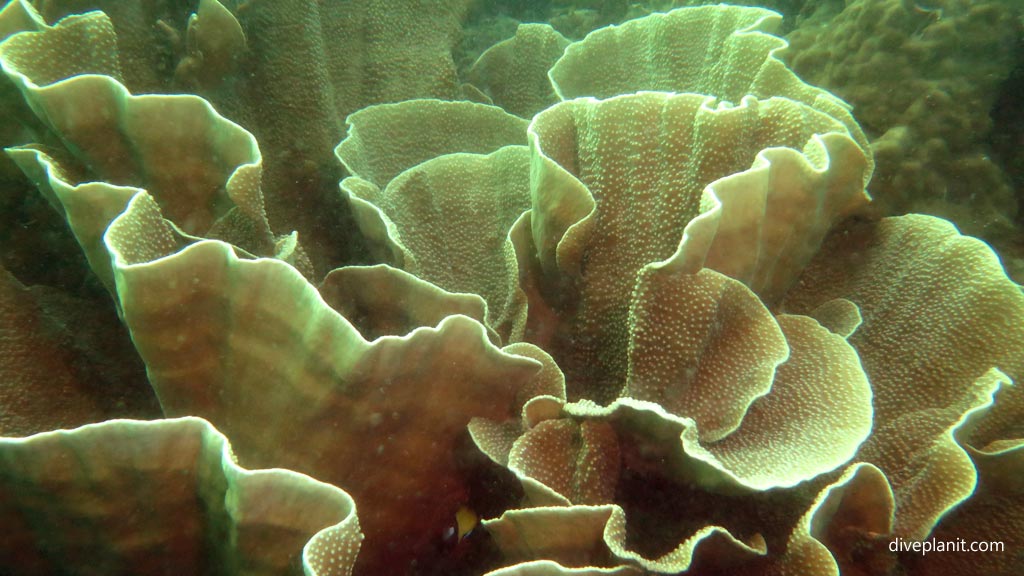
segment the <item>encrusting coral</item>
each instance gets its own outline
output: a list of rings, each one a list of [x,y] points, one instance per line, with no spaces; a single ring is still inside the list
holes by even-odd
[[[926,213],[951,219],[965,232],[995,242],[998,249],[1012,249],[1006,256],[1019,258],[1019,247],[1013,247],[1019,198],[1002,169],[994,161],[986,143],[993,128],[990,113],[1001,83],[1010,76],[1024,31],[1021,4],[1007,0],[916,2],[896,0],[852,0],[834,17],[813,16],[789,36],[793,46],[786,58],[803,78],[832,91],[854,105],[858,120],[873,139],[872,145],[879,167],[872,188],[876,201],[875,209],[883,214]]]
[[[133,38],[143,3],[120,6],[122,20],[83,10],[51,25],[25,0],[14,0],[0,14],[0,66],[42,124],[46,142],[10,147],[7,152],[63,217],[116,304],[166,419],[131,422],[89,390],[79,395],[71,360],[25,366],[51,346],[42,301],[5,274],[0,295],[0,414],[0,433],[15,436],[100,421],[74,430],[0,439],[0,518],[9,531],[0,571],[69,570],[85,573],[237,572],[267,574],[643,574],[830,575],[1011,573],[1023,565],[1010,547],[1024,541],[1023,430],[1024,293],[1005,274],[990,248],[934,216],[870,217],[871,148],[845,102],[804,82],[780,61],[779,16],[769,10],[719,5],[651,15],[570,44],[545,25],[531,25],[483,55],[460,90],[449,67],[453,28],[466,2],[368,2],[347,20],[338,13],[359,3],[199,1],[162,89],[186,83],[202,96],[135,94]],[[316,194],[283,209],[282,173],[316,168],[333,150],[334,200],[348,214],[333,231],[305,233],[336,211],[309,216]],[[993,540],[998,532],[1009,550],[967,563],[893,553],[890,542],[930,536]],[[429,45],[421,60],[405,60],[409,37],[361,44],[351,26],[394,39],[415,9],[438,11],[412,34]],[[62,415],[39,422],[39,403],[18,400],[53,389],[64,392]],[[374,264],[328,268],[355,245],[365,246]],[[249,70],[271,90],[265,101],[249,91],[252,81],[232,70]],[[317,63],[294,78],[287,70],[301,54]],[[59,1],[40,3],[48,18],[71,8]],[[469,507],[484,516],[477,530],[462,525]],[[491,104],[440,100],[475,93]],[[174,22],[154,25],[173,44]],[[326,47],[338,35],[357,47]],[[345,236],[350,248],[322,244]]]

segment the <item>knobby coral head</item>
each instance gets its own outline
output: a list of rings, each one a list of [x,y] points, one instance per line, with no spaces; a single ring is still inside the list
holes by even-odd
[[[19,396],[45,396],[49,381],[24,355],[0,358],[18,388],[3,387],[4,417],[0,447],[0,516],[13,535],[0,549],[0,568],[20,573],[66,569],[62,559],[115,572],[239,570],[271,574],[434,574],[928,574],[1011,573],[1012,553],[967,563],[897,554],[891,542],[939,537],[1024,543],[1021,429],[1024,394],[1011,384],[1024,374],[1024,297],[988,247],[941,219],[917,215],[880,219],[866,216],[873,161],[867,139],[843,101],[802,81],[780,61],[779,14],[763,9],[720,5],[653,14],[570,42],[546,25],[530,24],[483,54],[468,74],[474,85],[452,86],[451,39],[466,6],[434,1],[432,20],[402,25],[406,3],[365,2],[343,18],[326,8],[307,44],[281,35],[292,12],[204,0],[188,22],[175,81],[204,96],[145,94],[145,66],[124,32],[154,14],[133,8],[73,15],[52,24],[19,0],[0,11],[0,29],[16,31],[0,47],[0,64],[42,129],[41,143],[11,147],[7,153],[62,216],[116,305],[165,417],[151,422],[111,420],[65,432],[47,432],[34,417],[44,409]],[[329,150],[306,148],[333,139],[341,190],[286,185],[295,154],[318,167]],[[45,326],[46,303],[5,274],[0,320]],[[60,379],[75,425],[108,418],[91,410],[97,390],[71,385]],[[383,38],[430,38],[418,58],[345,32],[357,24]],[[444,535],[470,508],[484,519],[453,552]],[[237,68],[270,83],[267,100],[254,99],[249,81],[216,81]],[[315,79],[289,77],[287,62],[315,61]],[[26,349],[51,345],[34,332],[18,341]],[[313,109],[323,122],[289,121]],[[145,506],[154,512],[143,522],[130,510]],[[83,520],[98,528],[87,535],[72,527]],[[352,44],[329,48],[334,33]]]

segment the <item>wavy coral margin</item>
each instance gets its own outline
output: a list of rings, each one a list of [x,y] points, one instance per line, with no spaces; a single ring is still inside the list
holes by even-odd
[[[822,111],[844,124],[859,147],[867,153],[870,149],[867,137],[851,114],[852,106],[824,89],[809,84],[800,79],[778,56],[790,46],[787,41],[773,34],[782,24],[782,15],[766,8],[720,5],[698,6],[657,13],[593,31],[580,41],[570,44],[547,73],[557,96],[563,101],[585,96],[603,98],[639,91],[696,92],[713,95],[725,101],[736,102],[746,95],[764,98],[775,96],[787,97]],[[758,63],[748,58],[739,61],[750,69],[735,70],[721,67],[722,62],[732,63],[739,53],[756,51],[764,55]],[[587,65],[588,52],[597,52],[603,61],[601,66]],[[704,60],[691,67],[679,64],[702,52]],[[672,43],[678,38],[695,38],[694,47]],[[582,86],[568,85],[582,76],[596,73],[598,80],[583,78]],[[699,81],[687,76],[691,69],[702,72],[699,86],[693,86]],[[864,181],[866,186],[874,167],[870,155]],[[616,51],[601,53],[610,44]],[[707,54],[708,46],[720,53]],[[665,61],[675,63],[672,67],[664,66]],[[744,84],[739,86],[729,85],[738,81]]]
[[[206,420],[194,417],[152,421],[116,420],[18,438],[0,438],[0,511],[10,532],[5,540],[13,548],[23,541],[16,528],[26,527],[32,535],[43,528],[51,506],[60,506],[62,488],[80,497],[77,490],[85,490],[90,495],[69,513],[75,519],[56,520],[65,531],[84,521],[92,527],[90,539],[103,539],[105,545],[81,550],[50,532],[35,542],[47,542],[54,548],[26,549],[0,548],[0,557],[47,563],[52,554],[65,561],[62,551],[81,562],[92,558],[99,564],[112,562],[145,567],[151,559],[138,549],[140,542],[173,548],[164,550],[171,562],[179,561],[171,552],[192,544],[201,552],[182,555],[180,560],[218,560],[240,569],[262,573],[273,566],[297,562],[298,550],[291,559],[273,555],[282,551],[261,541],[269,533],[314,532],[301,549],[301,567],[307,576],[349,575],[362,539],[353,499],[343,490],[299,473],[283,469],[248,470],[237,465],[229,440]],[[162,531],[175,523],[152,512],[157,506],[150,506],[148,514],[124,516],[122,502],[134,496],[145,498],[165,493],[174,501],[181,488],[167,485],[168,477],[181,479],[180,474],[194,475],[198,500],[215,513],[220,509],[224,517],[203,517],[204,527],[197,532],[186,517],[183,534],[124,535],[124,528],[150,527]],[[225,530],[230,539],[219,542],[226,550],[210,551],[202,541],[205,533]],[[12,489],[22,495],[37,491],[37,499],[21,500],[18,508],[7,507],[5,493]],[[205,457],[219,458],[223,484],[211,475]],[[165,474],[152,489],[129,471],[139,472],[145,478]],[[111,543],[124,545],[117,559],[108,558]],[[21,518],[32,511],[39,514],[29,529]],[[170,508],[177,516],[179,508],[172,502]]]
[[[473,415],[503,420],[513,416],[515,394],[541,367],[535,360],[503,352],[491,343],[483,326],[467,316],[450,315],[436,326],[420,326],[401,336],[384,335],[369,343],[294,267],[273,259],[243,260],[224,242],[205,240],[180,248],[151,197],[139,193],[106,232],[106,242],[111,251],[125,320],[166,414],[205,416],[231,437],[243,462],[259,466],[283,466],[344,487],[366,512],[360,525],[367,536],[358,562],[367,573],[401,573],[415,558],[434,554],[433,541],[460,506],[464,484],[451,449]]]

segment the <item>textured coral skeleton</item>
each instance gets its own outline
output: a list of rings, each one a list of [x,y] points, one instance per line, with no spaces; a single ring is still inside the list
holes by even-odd
[[[1024,391],[1024,296],[987,245],[937,217],[919,215],[879,218],[871,206],[872,147],[847,103],[799,78],[782,60],[781,16],[767,9],[717,5],[656,13],[570,41],[546,24],[529,24],[482,54],[460,86],[450,54],[469,2],[240,2],[200,0],[193,15],[155,3],[12,1],[0,13],[0,59],[10,97],[33,115],[32,142],[11,142],[6,154],[62,217],[145,366],[144,380],[97,384],[84,346],[66,346],[76,326],[53,319],[73,304],[3,274],[0,286],[0,520],[9,534],[0,545],[0,572],[113,574],[220,573],[560,575],[564,574],[921,575],[1011,574],[1024,569]],[[888,542],[931,537],[1005,541],[1007,553],[964,558],[894,555]],[[469,536],[452,521],[467,508],[483,519]],[[166,52],[154,53],[139,36],[164,38]]]

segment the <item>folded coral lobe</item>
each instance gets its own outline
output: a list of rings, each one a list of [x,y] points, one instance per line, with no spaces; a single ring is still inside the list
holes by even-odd
[[[688,272],[696,272],[709,256],[727,273],[749,282],[775,262],[738,266],[733,259],[744,259],[762,249],[767,255],[786,250],[786,242],[795,242],[803,254],[811,254],[830,222],[857,202],[830,200],[829,195],[864,197],[862,185],[867,162],[841,122],[809,106],[784,98],[757,99],[747,96],[736,106],[703,95],[644,92],[601,100],[586,97],[564,102],[536,115],[529,130],[532,155],[532,231],[550,302],[559,309],[563,333],[551,351],[567,374],[570,399],[585,397],[605,403],[617,397],[624,381],[629,328],[628,311],[638,272],[646,265],[669,259],[678,250],[686,252]],[[787,212],[769,207],[771,201],[783,202],[779,197],[818,207],[810,233],[790,231],[797,225]],[[844,168],[828,162],[837,149],[860,161]],[[700,216],[717,222],[709,231],[687,228]],[[722,244],[740,244],[729,236],[742,238],[747,245],[724,258]],[[733,207],[742,204],[735,196],[762,208],[751,216]],[[836,137],[832,149],[818,141],[819,133]],[[704,247],[699,255],[690,257],[697,243]],[[786,270],[800,267],[786,263]]]
[[[857,457],[877,465],[892,483],[896,501],[895,533],[910,539],[927,537],[941,517],[970,496],[975,489],[978,475],[975,464],[966,452],[972,446],[962,439],[968,419],[1012,421],[1010,414],[1020,415],[1023,404],[1018,393],[994,393],[1009,380],[1019,381],[1024,372],[1020,351],[1024,348],[1024,297],[1019,286],[1008,279],[996,255],[982,241],[961,235],[950,222],[921,214],[852,225],[833,233],[785,301],[787,309],[803,312],[841,295],[860,307],[864,321],[848,339],[856,350],[873,387],[875,427]],[[1009,455],[1020,451],[1019,432],[1012,426],[992,426],[987,443],[998,437]]]
[[[352,494],[360,506],[360,521],[367,538],[358,561],[365,574],[404,573],[416,562],[429,562],[446,527],[465,500],[465,485],[455,459],[456,442],[473,416],[504,420],[514,416],[515,393],[540,367],[533,360],[504,353],[491,344],[482,325],[462,315],[448,316],[435,327],[421,327],[404,336],[383,336],[369,343],[349,322],[326,304],[316,289],[288,264],[272,259],[243,260],[225,243],[205,240],[179,249],[152,199],[140,193],[110,228],[105,238],[114,257],[118,292],[127,324],[166,413],[203,415],[231,437],[241,462],[255,466],[284,466],[340,486]]]
[[[951,576],[1020,573],[1023,392],[1024,297],[988,248],[939,219],[919,216],[862,219],[876,153],[912,143],[918,131],[896,127],[871,144],[844,101],[799,79],[784,63],[783,16],[761,8],[719,5],[658,12],[581,37],[581,31],[650,11],[656,2],[472,2],[468,0],[200,0],[184,3],[101,0],[11,0],[0,12],[0,62],[12,96],[37,142],[7,152],[64,218],[114,300],[167,419],[146,423],[120,421],[0,442],[1,572],[408,574],[671,574],[757,576]],[[23,434],[125,413],[125,408],[82,389],[74,355],[57,354],[73,324],[8,275],[0,278],[0,381],[0,432]],[[920,50],[967,21],[893,0],[850,0],[839,25],[876,13],[917,19]],[[908,558],[885,548],[893,538],[990,538],[1006,533],[1006,555]],[[1006,11],[976,2],[969,12],[1004,29]],[[925,155],[959,156],[937,137],[919,143]],[[26,387],[42,379],[59,391],[25,401]],[[860,41],[865,52],[901,41],[892,35]],[[822,26],[826,9],[793,25]],[[462,31],[460,80],[451,55]],[[476,514],[484,520],[467,536],[464,520]],[[63,18],[92,5],[108,10]],[[197,89],[198,95],[140,94]]]
[[[75,429],[49,432],[25,438],[0,438],[0,518],[5,530],[0,545],[0,567],[5,574],[46,574],[69,573],[92,575],[135,574],[280,574],[297,572],[301,565],[310,576],[349,575],[362,538],[351,497],[337,488],[287,470],[247,470],[237,465],[226,437],[198,417],[155,421],[114,420]]]

